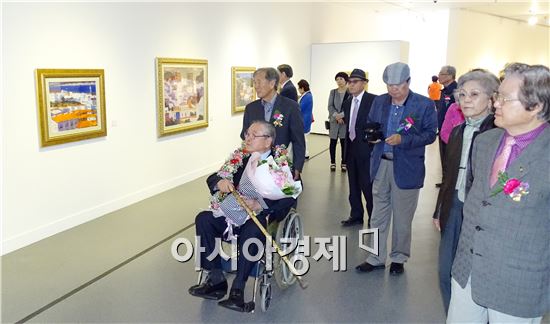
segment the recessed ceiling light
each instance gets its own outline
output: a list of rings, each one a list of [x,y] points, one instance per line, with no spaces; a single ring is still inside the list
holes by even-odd
[[[538,19],[537,17],[533,16],[528,19],[528,24],[531,25],[535,25],[537,23]]]

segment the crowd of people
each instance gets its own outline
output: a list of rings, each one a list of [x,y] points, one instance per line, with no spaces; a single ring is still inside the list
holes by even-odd
[[[428,97],[410,90],[411,70],[406,63],[396,62],[385,67],[382,77],[387,89],[386,93],[377,96],[364,90],[369,81],[364,71],[357,68],[350,73],[338,72],[334,77],[337,87],[329,92],[327,127],[329,131],[330,172],[336,171],[336,146],[340,143],[340,168],[348,177],[350,213],[341,226],[367,225],[379,232],[378,254],[368,253],[364,262],[355,267],[358,272],[367,273],[384,269],[390,258],[390,275],[399,276],[405,272],[404,266],[411,255],[411,226],[425,178],[425,148],[438,138],[442,168],[442,178],[433,216],[434,227],[441,232],[438,257],[440,290],[448,323],[466,322],[479,323],[495,322],[538,323],[550,309],[550,127],[550,70],[546,66],[515,63],[507,65],[501,78],[484,69],[472,69],[456,79],[457,71],[452,65],[443,66],[428,88]],[[299,96],[292,81],[293,71],[289,65],[283,64],[276,68],[260,68],[254,74],[254,86],[259,99],[246,106],[241,134],[248,151],[270,155],[274,145],[290,145],[294,162],[292,176],[298,181],[308,155],[306,136],[311,132],[313,101],[309,83],[305,80],[298,81]],[[227,285],[218,260],[203,262],[210,275],[205,282],[190,288],[190,294],[204,298],[221,299],[227,292]],[[213,249],[214,238],[223,236],[224,222],[208,211],[197,215],[197,231],[208,251]],[[242,290],[251,269],[250,262],[239,260],[239,267],[228,298],[219,305],[245,312]],[[257,211],[264,225],[271,218],[280,219],[296,200],[269,201],[263,208],[257,201],[247,201],[248,206]],[[247,167],[246,160],[229,179],[214,175],[208,179],[210,191],[232,192]],[[248,221],[236,230],[242,233],[239,240],[260,235]],[[392,241],[388,249],[390,224]]]

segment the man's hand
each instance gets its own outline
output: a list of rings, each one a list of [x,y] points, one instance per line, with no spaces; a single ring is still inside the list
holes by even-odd
[[[247,206],[252,210],[258,213],[259,212],[263,209],[260,204],[256,199],[246,198],[248,197],[243,197],[243,199]]]
[[[300,178],[300,172],[297,170],[295,170],[294,175],[294,180],[299,180]]]
[[[394,134],[387,138],[386,138],[385,142],[389,145],[393,146],[401,144],[401,135],[399,134]]]
[[[433,223],[436,229],[440,232],[441,232],[440,223],[439,219],[435,218],[433,219]]]
[[[221,179],[223,180],[218,181],[217,186],[220,191],[224,193],[229,193],[233,191],[234,190],[234,186],[232,182],[226,179]]]

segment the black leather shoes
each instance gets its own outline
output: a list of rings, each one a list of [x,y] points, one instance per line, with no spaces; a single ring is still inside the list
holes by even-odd
[[[239,289],[231,289],[228,299],[218,302],[218,305],[235,311],[244,312],[251,312],[254,308],[254,303],[244,303],[244,294],[243,290]]]
[[[356,219],[349,217],[351,218],[349,218],[345,220],[341,221],[342,226],[346,227],[349,226],[359,225],[363,225],[363,219],[355,218]]]
[[[392,262],[390,268],[390,274],[393,275],[399,275],[403,274],[404,270],[404,266],[403,263],[398,263]]]
[[[207,279],[203,284],[195,285],[189,288],[189,293],[194,296],[203,298],[207,299],[218,300],[222,298],[226,295],[228,287],[227,282],[228,281],[224,281],[214,285],[211,281]]]
[[[374,270],[383,269],[385,268],[385,265],[379,265],[375,266],[370,264],[366,262],[363,262],[363,263],[357,266],[356,267],[355,269],[359,272],[370,272]]]

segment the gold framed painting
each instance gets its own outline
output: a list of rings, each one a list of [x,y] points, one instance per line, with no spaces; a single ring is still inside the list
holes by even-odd
[[[171,135],[190,130],[208,126],[208,81],[207,74],[208,61],[196,59],[157,58],[158,120],[159,136],[164,136]]]
[[[104,78],[104,70],[100,69],[36,69],[36,83],[41,143],[42,147],[78,141],[107,135],[106,124]]]
[[[244,111],[247,104],[255,100],[256,100],[256,94],[253,82],[253,73],[257,70],[253,67],[232,67],[232,112],[233,114]]]

